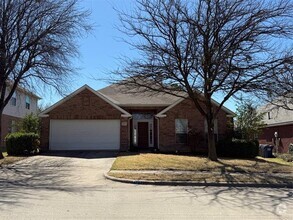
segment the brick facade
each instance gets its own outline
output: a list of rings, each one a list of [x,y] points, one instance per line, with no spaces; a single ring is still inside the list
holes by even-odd
[[[195,107],[191,100],[186,99],[166,112],[167,117],[159,118],[159,149],[162,151],[172,151],[191,152],[189,151],[198,152],[203,152],[207,151],[207,142],[205,132],[205,119]],[[175,124],[175,119],[188,119],[188,126],[189,130],[187,144],[180,144],[176,143]],[[222,109],[219,113],[217,118],[218,122],[218,137],[221,138],[225,137],[229,132],[227,124],[230,119]]]
[[[1,130],[1,143],[0,147],[5,147],[5,140],[4,140],[7,134],[11,132],[11,129],[12,121],[15,121],[16,123],[22,119],[20,118],[11,116],[3,114],[2,113]]]
[[[125,119],[121,117],[121,112],[105,101],[89,90],[85,89],[49,112],[47,117],[43,117],[41,120],[41,149],[44,151],[48,150],[49,146],[49,141],[50,119],[72,120],[77,119],[89,120],[94,119],[94,120],[101,119],[121,119],[121,124]],[[120,139],[121,147],[125,150],[128,143],[128,132],[126,132],[126,128],[128,131],[128,125],[124,126],[121,125],[120,134],[121,132]]]
[[[121,123],[120,136],[120,151],[128,151],[130,143],[130,137],[129,132],[130,134],[129,129],[130,122],[129,118],[121,118],[121,122],[119,123]]]
[[[279,153],[288,153],[290,143],[293,143],[293,124],[289,124],[291,125],[276,126],[268,127],[264,128],[260,136],[259,135],[259,140],[260,144],[267,144],[274,145],[273,140],[275,131],[276,132],[278,132],[278,137],[279,135],[280,139]]]
[[[154,118],[153,123],[154,123],[153,138],[154,147],[158,147],[162,151],[207,151],[207,143],[204,128],[204,119],[192,102],[188,98],[166,112],[167,117],[161,118]],[[85,88],[77,94],[57,106],[47,113],[47,117],[42,117],[41,122],[41,147],[43,151],[49,150],[50,121],[51,119],[70,120],[96,120],[100,119],[104,120],[111,119],[120,119],[120,151],[127,151],[132,145],[132,119],[128,117],[120,117],[123,113],[101,98],[91,90]],[[183,145],[184,144],[176,144],[175,123],[175,119],[188,119],[189,132],[188,137],[188,143]],[[229,132],[227,129],[227,124],[230,119],[226,115],[227,113],[221,110],[218,116],[218,131],[219,137],[224,137]],[[125,110],[131,114],[134,113],[151,113],[155,115],[160,112],[163,108],[125,108]]]

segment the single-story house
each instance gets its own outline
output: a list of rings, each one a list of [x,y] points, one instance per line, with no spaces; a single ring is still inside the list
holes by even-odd
[[[262,144],[268,144],[276,146],[278,140],[279,145],[277,151],[280,153],[288,153],[290,144],[293,144],[293,104],[288,101],[287,109],[271,104],[267,104],[259,108],[257,111],[264,114],[263,121],[266,126],[262,129],[262,133],[259,136],[259,142]]]
[[[47,109],[40,114],[41,120],[41,147],[43,151],[50,150],[115,150],[126,151],[131,149],[153,148],[163,151],[207,151],[206,126],[205,120],[189,98],[182,98],[166,94],[161,94],[151,95],[147,92],[134,91],[128,92],[122,92],[121,85],[114,84],[97,91],[86,85],[85,85]],[[230,133],[231,123],[234,113],[225,107],[222,107],[215,122],[215,133],[217,141]],[[216,101],[212,101],[214,105],[219,105]]]

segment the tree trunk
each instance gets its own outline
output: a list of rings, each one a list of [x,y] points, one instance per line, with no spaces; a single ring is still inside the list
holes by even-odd
[[[4,111],[0,111],[0,159],[3,159],[4,157],[2,153],[2,112]]]
[[[213,161],[217,161],[217,155],[215,142],[214,129],[214,121],[213,116],[212,114],[208,114],[207,119],[207,123],[208,141],[208,158]]]

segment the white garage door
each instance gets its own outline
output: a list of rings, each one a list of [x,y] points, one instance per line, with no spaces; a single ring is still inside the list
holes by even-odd
[[[120,145],[120,120],[50,120],[50,150],[118,150]]]

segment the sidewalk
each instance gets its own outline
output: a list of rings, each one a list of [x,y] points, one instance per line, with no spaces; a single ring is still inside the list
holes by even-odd
[[[282,187],[293,188],[293,177],[292,173],[265,173],[257,172],[253,173],[241,172],[217,172],[201,171],[203,172],[195,171],[183,171],[161,170],[147,170],[143,171],[135,170],[114,170],[116,171],[111,171],[104,175],[106,178],[112,180],[126,183],[141,184],[166,185],[181,185],[204,186],[240,186],[263,187]]]

